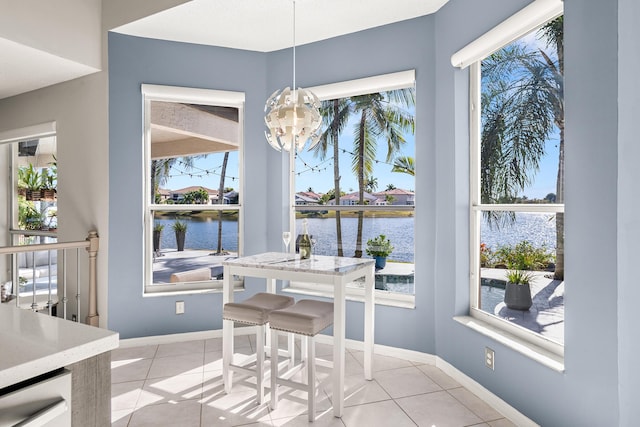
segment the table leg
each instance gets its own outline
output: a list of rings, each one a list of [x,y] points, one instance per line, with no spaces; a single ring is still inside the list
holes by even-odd
[[[344,406],[344,394],[345,352],[345,285],[337,281],[334,284],[334,318],[333,333],[334,337],[333,372],[333,408],[335,417],[342,417]]]
[[[375,279],[373,267],[367,272],[365,279],[365,304],[364,308],[365,312],[364,333],[364,372],[366,380],[373,380],[372,370],[374,341],[374,312],[375,314],[374,297]]]
[[[233,335],[234,321],[223,320],[223,373],[224,389],[227,394],[231,391],[232,383],[232,371],[229,369],[233,359],[234,333]],[[223,271],[223,305],[229,302],[233,302],[233,280],[229,266],[224,266]]]
[[[275,294],[276,292],[276,280],[272,278],[266,278],[266,292],[269,293]],[[266,347],[266,351],[270,354],[270,350],[271,334],[271,330],[268,326],[266,329],[266,335],[265,342],[269,345]]]

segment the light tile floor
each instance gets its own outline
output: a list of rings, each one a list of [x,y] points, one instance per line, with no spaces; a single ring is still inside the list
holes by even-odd
[[[212,426],[284,426],[291,427],[308,425],[306,394],[281,386],[278,410],[269,410],[268,403],[257,405],[250,378],[235,379],[232,392],[225,395],[222,379],[222,338],[118,349],[112,352],[112,427],[163,426],[197,427]],[[374,356],[374,381],[364,381],[362,369],[363,352],[348,350],[346,355],[345,408],[342,419],[334,418],[331,406],[332,393],[330,381],[323,382],[317,405],[316,421],[312,424],[318,427],[435,426],[439,427],[474,426],[508,427],[515,425],[437,368],[433,366],[380,355]],[[237,336],[236,341],[236,354],[249,354],[253,352],[253,340],[246,336]],[[317,344],[317,356],[330,360],[333,348],[329,345]],[[319,380],[328,379],[330,370],[318,367]]]

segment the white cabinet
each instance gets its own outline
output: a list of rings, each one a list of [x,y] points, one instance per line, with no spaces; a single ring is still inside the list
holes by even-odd
[[[62,369],[53,374],[43,376],[0,390],[0,427],[39,427],[43,426],[52,427],[66,427],[71,426],[71,374],[68,370]]]

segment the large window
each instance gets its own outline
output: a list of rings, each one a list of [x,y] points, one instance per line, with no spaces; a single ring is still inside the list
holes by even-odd
[[[335,86],[314,89],[322,101],[323,135],[318,145],[310,151],[298,152],[295,157],[294,194],[295,229],[297,234],[302,232],[302,222],[307,221],[315,254],[364,257],[372,257],[381,247],[373,242],[382,235],[392,246],[390,253],[377,253],[387,260],[378,263],[376,270],[376,290],[399,301],[412,304],[415,292],[414,281],[415,134],[415,93],[413,72],[403,72],[386,76],[339,84],[341,90],[348,86],[351,91],[347,94],[334,91]]]
[[[564,339],[564,105],[563,19],[560,15],[473,64],[470,69],[472,109],[471,144],[471,314],[492,323],[557,354],[562,354]]]
[[[222,276],[222,261],[242,254],[242,120],[244,95],[240,93],[149,85],[143,85],[145,120],[145,261],[145,293],[207,291],[221,288]]]

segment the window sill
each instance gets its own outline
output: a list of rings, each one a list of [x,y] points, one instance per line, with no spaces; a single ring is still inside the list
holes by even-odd
[[[191,283],[185,282],[186,283],[166,284],[161,284],[148,286],[143,293],[143,297],[169,296],[178,295],[217,293],[222,293],[223,289],[221,284],[208,282]],[[241,280],[234,283],[234,292],[239,291],[244,291],[244,281]]]
[[[382,290],[375,290],[374,301],[376,305],[381,305],[411,309],[415,309],[415,296],[390,292]],[[329,298],[333,298],[333,290],[328,286],[291,283],[287,286],[283,286],[282,291],[289,293]],[[346,291],[346,300],[351,301],[364,302],[364,290],[356,288],[348,287]]]
[[[455,316],[453,319],[463,325],[472,329],[477,332],[495,340],[505,346],[524,355],[553,370],[561,373],[565,370],[563,357],[512,334],[502,329],[483,321],[470,316]]]

